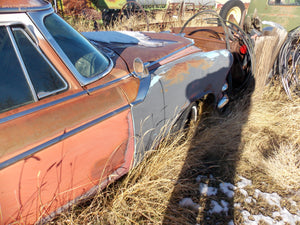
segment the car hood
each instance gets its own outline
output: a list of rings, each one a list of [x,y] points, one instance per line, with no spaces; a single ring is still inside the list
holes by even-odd
[[[130,72],[134,71],[133,70],[133,60],[137,57],[143,60],[144,63],[150,63],[150,69],[153,69],[159,65],[159,61],[194,44],[192,40],[170,33],[139,32],[127,31],[101,31],[97,32],[86,32],[82,33],[85,37],[91,41],[98,49],[107,53],[107,48],[114,52],[117,56],[125,61]],[[109,57],[113,58],[112,56]]]

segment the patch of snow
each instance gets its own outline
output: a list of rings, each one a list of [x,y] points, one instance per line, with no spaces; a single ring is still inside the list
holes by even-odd
[[[202,179],[207,179],[207,176],[203,175],[199,175],[198,177],[197,175],[196,182],[200,183]]]
[[[281,197],[276,193],[268,194],[270,193],[264,193],[257,189],[256,188],[254,195],[255,198],[261,197],[265,200],[266,200],[268,204],[272,206],[276,206],[280,208]]]
[[[239,189],[239,192],[246,197],[248,197],[248,192],[247,191],[243,189]]]
[[[241,203],[234,203],[234,208],[239,208],[237,209],[241,208]]]
[[[294,225],[298,222],[300,222],[300,216],[291,214],[286,208],[282,208],[280,204],[281,200],[281,197],[276,193],[265,193],[257,189],[256,189],[254,193],[254,197],[256,198],[260,197],[264,199],[269,205],[273,206],[277,206],[279,210],[275,212],[273,212],[272,217],[261,215],[251,215],[254,219],[254,221],[249,219],[250,213],[244,210],[242,213],[243,216],[245,221],[245,224],[256,225],[260,224],[259,220],[260,221],[263,221],[268,224],[272,225],[274,224],[279,225],[283,225],[287,224]],[[252,199],[252,201],[257,201],[254,199]],[[278,218],[282,219],[278,221]],[[274,219],[277,217],[277,220]]]
[[[211,202],[211,208],[213,209],[209,210],[209,213],[212,213],[210,214],[215,213],[221,213],[223,211],[223,207],[220,205],[219,204],[219,203],[213,200]]]
[[[251,186],[252,185],[252,181],[241,176],[238,177],[242,180],[241,181],[237,183],[237,187],[241,189],[246,187],[247,186]]]
[[[211,209],[209,211],[210,214],[216,213],[220,213],[222,212],[226,213],[227,216],[228,212],[228,207],[229,203],[223,200],[221,200],[221,205],[216,201],[212,200],[211,203]]]
[[[216,195],[218,191],[218,189],[213,187],[209,187],[207,184],[201,183],[200,182],[199,189],[199,190],[202,195],[213,196],[211,195]]]
[[[215,180],[215,179],[211,173],[209,176],[210,180]]]
[[[245,202],[249,204],[252,202],[253,198],[251,197],[249,197],[245,199]]]
[[[295,201],[291,200],[289,201],[292,206],[297,207],[297,203]]]
[[[283,222],[285,222],[282,224],[284,224],[288,223],[292,225],[296,224],[296,222],[300,222],[300,217],[298,215],[294,215],[289,212],[285,207],[283,210],[282,208],[279,212],[275,212],[272,214],[273,218],[277,217],[281,217]]]
[[[223,200],[221,200],[221,204],[223,207],[223,211],[226,212],[226,216],[228,212],[228,207],[229,203]]]
[[[199,211],[200,205],[196,203],[195,204],[191,198],[183,198],[179,203],[180,206],[183,207],[192,209],[196,211]]]
[[[229,183],[220,183],[220,188],[221,190],[227,197],[232,198],[233,198],[234,195],[234,191],[236,188],[233,184]]]

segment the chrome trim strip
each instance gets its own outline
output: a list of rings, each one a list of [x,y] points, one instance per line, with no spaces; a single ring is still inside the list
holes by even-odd
[[[11,42],[13,46],[19,62],[23,72],[28,85],[31,91],[34,101],[37,102],[38,100],[37,95],[34,88],[28,73],[25,65],[22,58],[16,42],[13,36],[11,29],[8,27],[6,27],[6,29],[9,35]]]
[[[8,116],[1,119],[0,120],[0,124],[10,121],[14,119],[16,119],[23,116],[27,115],[46,108],[69,100],[86,94],[88,93],[85,91],[81,91],[81,92],[65,97],[39,106],[32,108],[31,109],[20,112],[13,115]]]
[[[140,84],[137,96],[135,100],[135,101],[130,104],[132,106],[136,105],[144,101],[144,100],[147,95],[148,91],[150,87],[151,79],[151,72],[147,77],[140,79]]]
[[[100,89],[114,84],[118,82],[126,79],[130,77],[130,74],[128,74],[122,77],[111,81],[101,85],[97,86],[93,88],[92,88],[85,90],[89,93],[95,92],[96,91]]]
[[[126,105],[122,107],[105,115],[100,117],[81,126],[61,135],[46,142],[27,151],[20,154],[1,163],[0,164],[0,170],[5,168],[17,162],[41,151],[45,148],[49,147],[55,144],[84,130],[101,122],[104,120],[109,118],[125,110],[130,109],[130,105]]]
[[[0,12],[3,13],[22,12],[35,11],[39,11],[46,10],[53,7],[52,6],[50,3],[49,3],[44,6],[34,7],[30,7],[14,8],[0,8]]]

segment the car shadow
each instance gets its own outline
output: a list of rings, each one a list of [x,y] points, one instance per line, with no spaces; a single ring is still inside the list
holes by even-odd
[[[235,100],[230,102],[222,114],[214,112],[206,114],[202,113],[203,117],[198,126],[192,139],[184,164],[176,181],[165,212],[162,224],[228,224],[234,221],[234,196],[229,195],[233,193],[230,185],[235,183],[237,165],[240,159],[242,139],[242,129],[248,119],[249,111],[251,104],[251,97],[254,87],[254,81],[251,81],[249,87]]]

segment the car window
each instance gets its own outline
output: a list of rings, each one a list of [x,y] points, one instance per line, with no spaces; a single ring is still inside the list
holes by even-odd
[[[68,87],[62,78],[61,78],[48,61],[38,50],[34,45],[31,39],[23,29],[17,28],[13,28],[13,32],[16,42],[25,65],[29,76],[36,92],[39,98],[45,97],[59,92],[66,89]]]
[[[269,4],[272,5],[300,5],[300,0],[269,0]]]
[[[11,109],[16,108],[29,103],[34,102],[34,98],[28,81],[25,76],[11,41],[7,31],[6,27],[0,27],[0,80],[1,78],[0,87],[0,112],[7,111]]]
[[[60,47],[81,75],[86,78],[92,78],[104,72],[108,68],[110,63],[109,59],[100,52],[88,41],[80,34],[76,31],[56,14],[52,14],[44,18],[45,26],[56,42]]]

